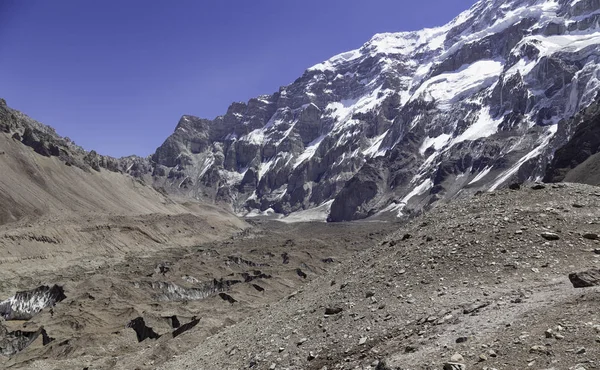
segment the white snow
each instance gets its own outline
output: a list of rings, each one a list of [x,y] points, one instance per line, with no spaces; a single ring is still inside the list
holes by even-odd
[[[314,140],[307,146],[302,154],[298,156],[295,162],[293,167],[294,169],[296,168],[305,161],[308,160],[313,157],[320,144],[326,136],[327,135],[323,135]]]
[[[381,152],[380,147],[385,137],[389,131],[388,129],[387,131],[386,131],[380,135],[372,139],[372,143],[370,147],[363,152],[364,156],[367,157],[376,157],[385,154],[385,149],[381,155]]]
[[[280,158],[281,157],[274,157],[267,161],[260,164],[258,174],[258,181],[275,165]]]
[[[527,41],[534,40],[539,42],[535,45],[540,51],[539,57],[547,56],[555,53],[559,51],[573,53],[581,50],[589,46],[600,44],[600,32],[593,33],[546,36],[538,35],[528,37],[523,40],[522,43]]]
[[[495,181],[489,189],[489,191],[494,191],[501,185],[509,179],[513,174],[517,172],[522,165],[529,160],[538,156],[542,153],[543,149],[548,145],[551,139],[557,131],[558,125],[549,126],[541,140],[540,144],[536,147],[530,152],[524,156],[516,163],[509,169],[498,176]]]
[[[257,129],[252,131],[246,135],[242,137],[241,141],[246,141],[252,144],[259,145],[263,143],[265,139],[265,135],[264,130],[262,127],[261,129]]]
[[[470,185],[471,185],[479,181],[489,174],[493,167],[491,166],[486,166],[483,171],[482,171],[474,178],[467,184]]]
[[[417,186],[402,199],[400,203],[395,207],[398,211],[398,217],[402,217],[402,212],[405,207],[410,199],[416,196],[422,195],[433,187],[433,183],[431,179],[425,179],[421,184]]]
[[[322,222],[326,222],[328,216],[331,208],[331,206],[334,200],[330,200],[316,207],[309,209],[301,211],[294,212],[286,217],[277,220],[286,223],[311,222],[319,221]]]
[[[491,136],[497,132],[498,126],[501,122],[503,118],[493,119],[490,114],[490,108],[484,108],[480,110],[479,116],[476,122],[474,123],[466,130],[460,135],[453,140],[451,145],[462,142],[468,140],[473,141],[482,138]]]
[[[427,101],[435,101],[439,109],[450,109],[452,103],[458,100],[462,97],[476,92],[482,89],[490,86],[497,80],[503,69],[503,63],[495,60],[483,60],[462,67],[458,70],[454,72],[440,74],[424,82],[415,92],[413,97],[417,98],[421,98]]]
[[[460,40],[442,54],[441,59],[444,59],[454,53],[466,44],[482,39],[490,35],[501,32],[525,18],[534,18],[539,19],[539,23],[543,23],[556,18],[556,12],[560,6],[557,1],[545,1],[531,6],[526,6],[507,11],[503,16],[499,16],[496,22],[488,27],[477,32],[470,32],[463,35]]]
[[[430,147],[433,146],[436,151],[437,151],[443,148],[448,142],[451,138],[451,135],[447,134],[442,134],[434,138],[427,136],[419,149],[419,154],[424,155],[426,150]]]

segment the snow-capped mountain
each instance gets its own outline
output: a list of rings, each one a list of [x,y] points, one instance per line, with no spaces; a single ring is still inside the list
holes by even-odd
[[[358,219],[382,212],[401,216],[422,208],[438,200],[498,188],[514,180],[541,179],[554,151],[567,142],[576,128],[558,124],[562,119],[571,117],[594,101],[600,88],[600,0],[481,0],[445,26],[413,32],[377,34],[359,49],[343,53],[307,69],[301,77],[273,94],[260,96],[245,103],[233,103],[224,115],[212,120],[183,116],[174,132],[149,160],[129,159],[138,176],[147,178],[168,191],[198,198],[210,198],[227,201],[241,214],[298,213],[334,221]]]

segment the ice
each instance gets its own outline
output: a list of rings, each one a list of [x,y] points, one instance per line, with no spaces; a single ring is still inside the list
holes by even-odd
[[[311,222],[319,221],[322,222],[326,222],[328,216],[331,208],[331,206],[334,200],[330,200],[316,207],[309,209],[301,211],[293,212],[288,216],[277,220],[286,223]]]
[[[428,136],[424,141],[419,150],[420,155],[424,155],[426,150],[430,147],[433,146],[436,151],[437,151],[443,148],[448,142],[451,138],[451,135],[447,134],[442,134],[434,138],[432,138]]]
[[[490,107],[481,109],[479,116],[476,122],[474,123],[466,130],[452,141],[452,145],[468,140],[473,141],[482,138],[491,136],[497,132],[498,126],[501,122],[502,118],[495,119],[491,117],[490,112]]]
[[[421,98],[427,101],[435,101],[440,109],[447,109],[451,108],[451,104],[466,95],[472,94],[482,89],[490,86],[497,80],[503,69],[503,62],[494,60],[481,60],[470,65],[464,66],[454,72],[441,74],[426,81],[417,89],[413,96],[416,98]]]

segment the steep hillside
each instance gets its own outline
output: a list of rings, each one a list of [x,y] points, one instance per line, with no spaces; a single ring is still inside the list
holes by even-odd
[[[170,192],[194,198],[226,200],[239,213],[287,214],[318,207],[321,219],[336,221],[359,219],[384,211],[394,216],[403,216],[437,201],[499,188],[512,181],[542,179],[555,150],[563,146],[575,131],[573,127],[559,128],[559,122],[574,115],[594,101],[600,88],[600,68],[598,59],[600,4],[597,0],[482,0],[444,26],[420,31],[376,35],[359,49],[343,53],[310,68],[292,84],[280,88],[278,92],[231,105],[225,114],[212,120],[183,115],[173,133],[150,159],[137,159],[136,175]]]
[[[48,270],[53,271],[63,268],[91,268],[108,263],[116,263],[131,254],[149,253],[166,248],[186,246],[226,238],[248,227],[246,223],[221,208],[187,199],[181,200],[167,196],[128,174],[121,173],[119,166],[127,164],[128,159],[116,159],[86,152],[68,140],[57,135],[53,129],[38,122],[11,108],[2,100],[0,104],[0,263],[3,267],[1,275],[5,282],[17,276],[25,276]]]
[[[576,184],[559,184],[543,189],[500,190],[464,200],[454,200],[407,224],[382,243],[357,254],[325,275],[314,280],[301,289],[249,317],[245,320],[203,340],[192,350],[169,359],[160,369],[297,369],[315,370],[334,369],[420,370],[563,369],[592,369],[598,367],[600,320],[597,309],[600,299],[598,287],[575,289],[569,280],[568,274],[598,268],[600,224],[600,188]],[[144,358],[165,359],[167,353],[157,344],[135,357],[137,361],[126,360],[118,366],[124,369],[135,362],[142,369],[152,367]]]

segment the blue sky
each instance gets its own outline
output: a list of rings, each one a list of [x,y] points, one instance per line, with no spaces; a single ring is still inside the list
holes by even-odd
[[[6,99],[9,105],[54,128],[88,150],[115,156],[151,154],[173,130],[181,115],[188,114],[209,118],[223,114],[232,101],[245,101],[254,96],[271,93],[299,77],[305,69],[341,52],[358,48],[375,33],[413,30],[442,25],[472,5],[476,0],[368,0],[313,0],[293,1],[271,0],[208,0],[204,1],[164,0],[114,0],[94,1],[72,0],[0,0],[0,96]]]

